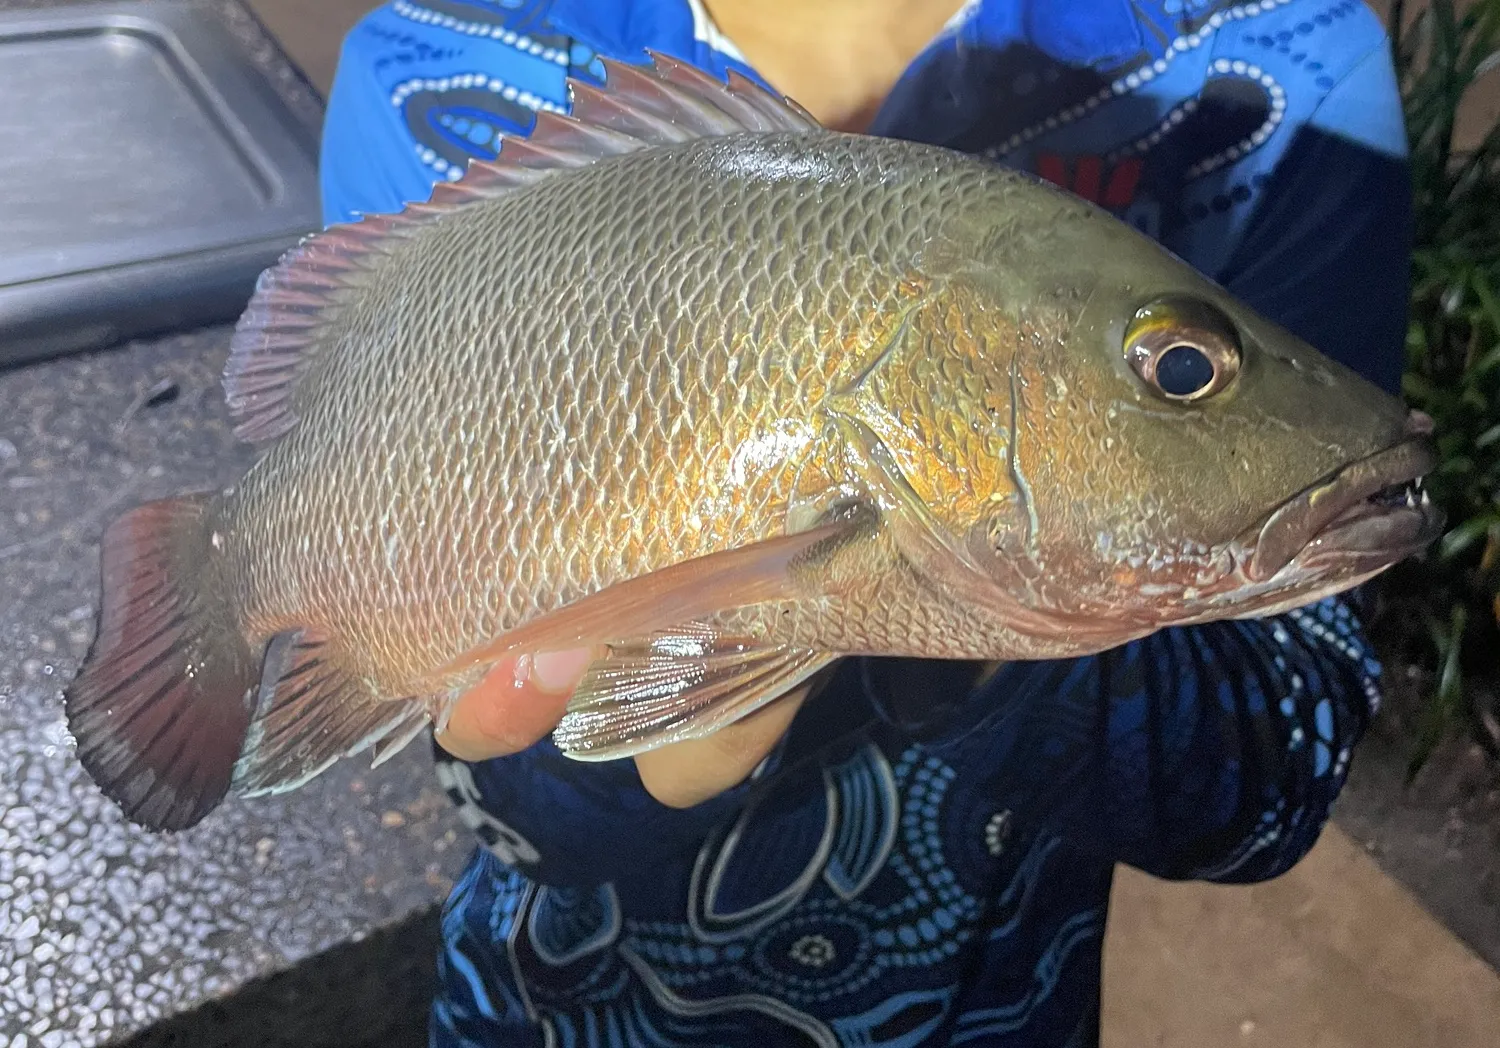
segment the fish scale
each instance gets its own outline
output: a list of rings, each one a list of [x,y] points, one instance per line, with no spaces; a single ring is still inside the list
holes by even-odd
[[[264,276],[236,331],[224,382],[237,431],[263,454],[234,488],[144,504],[112,523],[102,545],[104,596],[96,644],[66,696],[80,761],[133,820],[167,830],[197,823],[232,789],[247,796],[293,789],[352,752],[388,759],[506,655],[586,645],[596,653],[552,738],[579,760],[613,759],[724,728],[851,654],[993,659],[1051,658],[1097,652],[1175,623],[1256,614],[1352,586],[1414,551],[1438,524],[1423,500],[1363,501],[1383,484],[1411,482],[1432,459],[1397,402],[1259,317],[1136,231],[1057,189],[975,158],[925,145],[834,133],[737,75],[724,82],[657,55],[648,69],[606,62],[606,88],[574,84],[572,115],[540,114],[533,132],[396,216],[375,216],[310,237]],[[1171,345],[1201,355],[1206,384],[1184,397],[1161,388],[1151,368]]]
[[[461,616],[446,602],[414,602],[392,610],[373,584],[343,593],[325,577],[325,566],[379,555],[371,545],[346,552],[318,538],[308,555],[247,559],[245,592],[264,596],[246,609],[252,634],[268,636],[298,621],[323,623],[373,657],[366,669],[387,695],[406,694],[424,671],[529,618],[611,584],[681,559],[758,541],[778,526],[791,475],[753,485],[757,497],[692,528],[704,507],[725,501],[728,452],[780,420],[795,419],[815,431],[814,410],[824,391],[859,369],[898,305],[900,276],[911,266],[922,235],[917,223],[890,232],[885,255],[842,269],[843,282],[818,287],[823,227],[860,229],[870,220],[858,194],[820,212],[818,225],[800,224],[799,200],[763,182],[723,182],[709,166],[700,181],[714,204],[656,197],[656,206],[622,213],[616,200],[712,162],[722,143],[685,146],[688,156],[634,154],[611,162],[624,167],[606,189],[575,175],[473,207],[402,242],[372,268],[344,338],[391,349],[349,353],[336,396],[324,398],[245,481],[222,511],[242,550],[293,551],[292,535],[327,536],[319,521],[338,518],[369,541],[388,526],[405,535],[442,520],[463,537],[478,523],[483,541],[413,543],[413,560],[398,573],[404,589],[419,595],[446,580],[478,577],[516,580],[503,605]],[[812,154],[856,183],[868,147],[855,138],[836,146],[770,139],[758,144],[767,165]],[[504,239],[515,262],[503,286],[490,290],[483,266],[424,282],[436,260]],[[476,446],[429,442],[423,435],[448,423],[433,411],[462,410],[509,421]],[[333,460],[392,463],[394,492],[432,487],[422,501],[399,508],[360,471],[346,482]],[[760,273],[735,314],[717,308],[739,280],[708,265],[714,252],[740,255],[744,267]],[[287,473],[318,472],[327,495],[301,515],[279,508],[287,484],[310,483]],[[438,300],[492,299],[494,324],[475,334],[459,309],[434,325]],[[390,356],[437,355],[407,396]],[[622,339],[605,319],[612,302],[650,303]],[[747,215],[768,215],[776,237],[740,244]],[[321,607],[283,597],[274,580],[301,577],[294,593],[319,592]],[[514,494],[524,511],[507,519],[494,513],[501,492]],[[469,506],[448,500],[458,475],[472,476]],[[618,554],[601,565],[579,535],[590,535]],[[664,265],[642,268],[631,260],[666,244]],[[832,327],[831,347],[811,342],[811,329],[820,317]],[[776,337],[757,344],[747,336],[759,315]],[[474,406],[451,395],[460,386],[474,386]],[[650,498],[626,503],[620,494],[650,491]],[[924,191],[939,195],[951,187],[937,181]],[[731,358],[740,382],[725,384]]]

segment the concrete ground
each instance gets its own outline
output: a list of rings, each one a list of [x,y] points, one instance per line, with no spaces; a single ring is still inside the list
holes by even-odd
[[[1437,922],[1337,827],[1331,827],[1309,857],[1281,879],[1250,887],[1166,884],[1125,869],[1118,875],[1106,943],[1103,1048],[1493,1048],[1500,1040],[1500,977]]]
[[[1331,826],[1314,852],[1291,873],[1271,883],[1246,888],[1169,884],[1122,870],[1115,892],[1106,956],[1104,1047],[1111,1048],[1491,1048],[1500,1043],[1500,977],[1433,918],[1340,829]],[[342,34],[375,0],[250,0],[253,6],[321,91],[329,87]],[[1489,126],[1499,93],[1483,97],[1475,126]]]

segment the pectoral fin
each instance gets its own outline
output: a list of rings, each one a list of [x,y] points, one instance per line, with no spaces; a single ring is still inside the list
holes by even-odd
[[[716,731],[792,690],[839,657],[834,653],[797,649],[720,628],[723,614],[759,605],[814,600],[821,595],[841,554],[869,534],[876,518],[869,506],[850,504],[827,509],[822,521],[801,531],[690,560],[607,587],[514,629],[448,663],[422,683],[456,698],[475,677],[507,655],[602,647],[608,653],[589,668],[552,738],[568,756],[589,761],[614,759]],[[433,714],[441,726],[446,710]]]
[[[838,657],[832,654],[785,647],[722,632],[710,623],[695,621],[661,630],[650,635],[611,645],[609,654],[589,667],[552,739],[567,756],[580,760],[597,761],[629,756],[667,744],[708,735],[744,717],[796,688]]]
[[[819,565],[868,522],[853,511],[807,530],[682,562],[608,587],[533,620],[475,648],[440,668],[430,677],[438,692],[451,679],[470,675],[512,653],[553,651],[607,644],[623,638],[646,638],[684,623],[707,619],[725,610],[768,602],[800,599],[815,595]]]

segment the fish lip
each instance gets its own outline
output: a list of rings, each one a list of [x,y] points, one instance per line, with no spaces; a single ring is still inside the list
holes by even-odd
[[[1436,450],[1428,437],[1432,429],[1425,417],[1416,412],[1407,424],[1406,436],[1397,443],[1344,466],[1306,488],[1269,515],[1247,543],[1252,550],[1244,575],[1254,582],[1266,582],[1308,550],[1319,559],[1344,554],[1369,562],[1388,559],[1391,564],[1423,548],[1442,530],[1442,515],[1430,502],[1419,481],[1438,464]],[[1405,485],[1406,501],[1388,505],[1371,501],[1378,493]]]

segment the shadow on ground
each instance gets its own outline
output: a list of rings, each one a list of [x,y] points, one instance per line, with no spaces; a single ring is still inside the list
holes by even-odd
[[[247,985],[231,996],[170,1019],[131,1039],[113,1042],[109,1048],[426,1048],[428,1011],[435,987],[434,967],[439,939],[439,909],[434,907],[355,943],[345,944],[313,957],[281,974]]]

